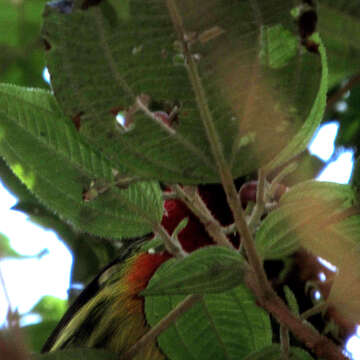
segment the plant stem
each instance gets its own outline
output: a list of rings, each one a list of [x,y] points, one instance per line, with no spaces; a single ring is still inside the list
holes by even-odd
[[[180,41],[183,47],[183,51],[187,64],[189,77],[195,94],[200,114],[209,142],[226,195],[228,203],[232,211],[237,229],[241,235],[241,239],[245,249],[251,269],[247,275],[248,283],[257,297],[259,305],[273,315],[278,322],[291,330],[297,338],[321,358],[325,358],[329,360],[345,360],[346,358],[338,347],[328,339],[309,327],[293,314],[290,311],[284,302],[276,294],[268,281],[261,261],[256,251],[251,233],[246,221],[245,215],[233,181],[232,174],[224,156],[222,145],[217,133],[197,69],[197,67],[185,39],[186,33],[176,4],[174,0],[167,0],[166,2],[171,18]]]
[[[155,341],[157,337],[176,321],[179,317],[192,307],[195,303],[202,299],[202,295],[189,295],[163,318],[143,336],[122,356],[119,358],[122,360],[129,360],[133,358],[138,352],[151,342]]]
[[[266,296],[267,292],[272,290],[267,278],[260,259],[257,254],[255,248],[251,233],[246,221],[244,212],[235,187],[230,169],[224,156],[221,142],[218,136],[206,98],[205,92],[202,86],[202,83],[197,70],[197,66],[189,49],[184,35],[186,34],[178,9],[174,0],[167,0],[167,5],[176,31],[183,47],[183,51],[188,67],[188,74],[194,91],[200,114],[212,152],[214,158],[217,166],[228,202],[233,214],[236,226],[240,234],[249,262],[255,273],[256,279],[263,291],[261,296]]]
[[[175,185],[172,189],[187,206],[199,219],[204,226],[207,231],[214,241],[214,242],[218,244],[226,247],[233,248],[233,246],[227,237],[221,229],[221,225],[213,216],[205,204],[202,200],[197,191],[194,194],[194,196],[190,196],[181,186]]]
[[[333,107],[337,101],[338,102],[345,95],[347,91],[351,90],[352,88],[360,83],[360,74],[357,74],[352,77],[349,80],[344,86],[333,95],[329,98],[328,97],[326,107],[325,111],[326,111]]]
[[[290,341],[289,336],[289,332],[287,327],[283,325],[280,325],[280,340],[281,344],[282,358],[283,360],[287,360],[289,359]]]
[[[266,310],[273,315],[276,320],[281,324],[285,325],[291,332],[320,358],[331,360],[344,360],[348,359],[342,352],[341,348],[337,346],[328,338],[318,333],[312,328],[304,323],[303,320],[297,317],[290,311],[282,300],[276,295],[263,300],[260,305]]]
[[[12,312],[12,308],[10,298],[7,289],[4,277],[3,276],[1,269],[0,270],[0,280],[1,286],[2,286],[6,301],[7,302],[9,311]]]
[[[163,239],[165,247],[169,253],[176,257],[177,258],[184,258],[187,254],[183,249],[181,245],[176,239],[175,237],[171,237],[165,228],[159,224],[153,224],[153,231]]]
[[[162,121],[161,118],[157,117],[154,113],[150,111],[148,107],[144,102],[141,96],[138,96],[136,100],[136,103],[139,108],[149,117],[159,126],[168,133],[170,134],[168,135],[175,135],[176,133],[174,129],[173,129]]]
[[[328,305],[324,302],[319,304],[318,304],[307,310],[300,315],[301,319],[305,320],[312,316],[313,316],[320,313],[321,312],[326,309]]]
[[[252,212],[248,225],[251,230],[254,231],[258,224],[259,224],[261,217],[264,213],[265,207],[265,193],[266,177],[264,171],[261,169],[259,169],[258,174],[258,180],[256,198],[256,204]]]

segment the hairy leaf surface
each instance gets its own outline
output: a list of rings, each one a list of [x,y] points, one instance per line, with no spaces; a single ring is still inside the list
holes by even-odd
[[[27,187],[32,192],[47,206],[81,230],[103,236],[118,238],[142,235],[151,231],[151,222],[160,221],[162,214],[162,205],[161,192],[158,184],[145,182],[133,184],[124,189],[113,187],[92,201],[84,202],[82,198],[83,193],[95,178],[110,184],[115,182],[112,165],[100,154],[83,141],[69,120],[63,115],[53,97],[49,92],[8,85],[0,85],[0,152],[13,171]]]
[[[272,334],[269,316],[255,304],[255,300],[250,292],[245,286],[241,285],[231,290],[218,294],[207,294],[188,311],[178,319],[174,325],[160,335],[158,339],[160,346],[167,356],[173,360],[191,359],[220,359],[241,359],[250,353],[271,344]],[[177,294],[176,296],[150,296],[145,298],[145,309],[148,322],[153,326],[185,297]]]
[[[256,247],[264,259],[274,259],[281,258],[292,253],[302,245],[313,253],[335,263],[341,262],[341,255],[338,251],[336,243],[341,246],[341,240],[336,241],[336,237],[331,237],[336,228],[340,237],[342,232],[352,232],[351,219],[346,221],[339,214],[352,206],[355,200],[355,194],[349,185],[312,181],[308,181],[295,186],[281,198],[279,208],[268,215],[261,225],[256,235]],[[325,242],[327,237],[331,238],[331,246]]]
[[[319,21],[318,28],[323,38],[328,53],[329,65],[329,88],[337,84],[346,77],[359,73],[360,69],[360,44],[357,40],[360,36],[360,17],[359,4],[357,0],[341,0],[337,1],[329,0],[319,1]]]
[[[279,344],[274,344],[264,348],[247,356],[244,360],[278,360],[283,358],[285,356],[283,355]],[[290,360],[312,360],[313,358],[304,350],[300,348],[296,347],[291,347],[287,358]]]
[[[216,293],[228,290],[242,283],[245,264],[242,256],[236,251],[222,247],[216,246],[211,246],[200,249],[193,252],[185,258],[178,261],[167,261],[156,273],[152,278],[151,283],[143,293],[143,295],[162,295],[204,293]]]
[[[204,125],[205,117],[214,125],[220,148],[235,177],[248,173],[271,160],[291,141],[291,151],[301,151],[319,122],[325,101],[326,81],[323,48],[320,55],[308,52],[300,43],[296,21],[291,14],[292,4],[279,0],[254,1],[200,0],[155,0],[147,1],[133,0],[126,2],[127,6],[119,6],[114,2],[101,1],[84,9],[81,1],[75,1],[72,7],[65,10],[51,2],[46,8],[42,34],[48,45],[47,60],[56,97],[67,115],[80,121],[80,131],[110,160],[127,166],[129,172],[134,172],[139,176],[171,182],[193,183],[218,182],[219,177],[207,131]],[[178,110],[170,126],[162,124],[161,117],[156,117],[156,111],[170,113],[176,106]],[[121,125],[117,121],[117,112],[126,116]],[[149,111],[139,108],[139,98]],[[288,151],[278,162],[289,156]]]

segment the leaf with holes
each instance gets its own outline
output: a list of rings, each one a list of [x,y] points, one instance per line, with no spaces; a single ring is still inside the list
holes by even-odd
[[[279,0],[246,1],[204,0],[173,0],[127,1],[125,6],[117,6],[115,1],[95,1],[76,0],[66,11],[59,5],[64,1],[50,2],[45,9],[42,35],[47,45],[47,60],[55,95],[66,114],[78,121],[79,131],[101,150],[106,158],[118,164],[125,164],[128,169],[139,176],[174,183],[200,183],[219,182],[220,178],[214,154],[220,152],[231,169],[234,177],[247,174],[270,161],[291,142],[291,148],[272,165],[286,160],[290,153],[302,150],[319,123],[325,102],[326,82],[326,68],[324,50],[318,39],[320,56],[306,50],[300,43],[297,24],[292,15],[292,3]]]
[[[82,196],[84,189],[95,179],[101,179],[110,184],[114,182],[114,176],[112,164],[84,141],[67,118],[61,112],[52,94],[46,91],[30,89],[9,85],[0,85],[0,154],[6,161],[12,170],[34,195],[51,209],[83,231],[103,236],[118,238],[138,236],[151,232],[151,224],[161,220],[162,212],[162,197],[158,183],[149,182],[135,183],[124,189],[113,187],[92,201],[84,202]]]

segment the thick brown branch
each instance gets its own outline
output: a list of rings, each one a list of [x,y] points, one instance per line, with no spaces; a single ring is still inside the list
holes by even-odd
[[[348,359],[342,352],[341,348],[337,346],[330,340],[317,332],[292,313],[290,311],[280,298],[276,297],[262,300],[261,306],[270,313],[271,313],[276,320],[287,327],[297,338],[299,340],[304,343],[306,347],[310,349],[320,358],[331,360],[344,360]]]

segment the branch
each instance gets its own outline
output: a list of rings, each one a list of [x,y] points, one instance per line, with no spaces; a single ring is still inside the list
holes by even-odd
[[[244,212],[234,184],[231,172],[223,153],[222,145],[217,133],[212,116],[206,98],[205,92],[203,88],[201,80],[198,73],[197,66],[190,51],[184,35],[186,34],[177,6],[174,0],[167,0],[167,4],[170,15],[181,44],[184,55],[188,65],[187,67],[192,87],[194,91],[200,114],[212,152],[214,158],[217,166],[226,195],[228,203],[232,211],[237,229],[241,235],[242,243],[243,244],[250,264],[256,274],[256,278],[263,290],[263,296],[266,296],[266,292],[273,291],[268,281],[260,259],[257,255],[252,236],[250,230],[247,225]]]
[[[349,80],[346,84],[346,85],[339,89],[337,92],[327,99],[326,110],[327,111],[332,107],[345,95],[345,93],[358,84],[360,84],[360,74],[357,74],[352,77]]]
[[[279,323],[284,325],[302,342],[320,358],[331,360],[349,360],[342,352],[341,348],[335,345],[331,340],[317,332],[292,313],[290,311],[282,300],[276,295],[275,296],[267,299],[263,299],[260,305],[266,310],[273,315],[273,316]]]
[[[176,4],[174,0],[167,0],[166,3],[173,23],[183,48],[183,52],[186,60],[189,77],[195,94],[200,114],[217,168],[225,191],[228,203],[232,211],[236,227],[241,235],[241,237],[251,269],[248,274],[248,282],[257,297],[259,304],[266,310],[273,315],[278,322],[291,330],[296,337],[321,358],[325,358],[329,360],[345,360],[346,358],[338,347],[327,338],[319,334],[313,329],[309,327],[293,314],[290,311],[285,304],[277,295],[272,288],[268,280],[261,261],[256,251],[252,235],[246,221],[245,215],[238,195],[233,180],[232,174],[224,156],[222,145],[217,133],[198,72],[197,67],[184,36],[186,33]]]
[[[134,358],[137,353],[141,350],[148,344],[156,340],[157,336],[158,336],[168,328],[183,314],[188,310],[197,302],[202,299],[202,295],[189,295],[171,311],[163,318],[143,336],[122,356],[119,358],[122,360],[129,360]]]
[[[194,194],[194,196],[190,196],[187,192],[178,185],[171,188],[186,205],[196,216],[201,222],[204,226],[210,236],[211,236],[215,243],[226,247],[233,248],[233,246],[227,237],[222,230],[219,222],[213,216],[202,200],[197,191]]]
[[[177,258],[184,258],[187,254],[183,249],[181,245],[178,240],[174,237],[170,236],[166,229],[160,224],[153,224],[153,229],[154,233],[158,235],[163,239],[166,250],[171,254]]]

